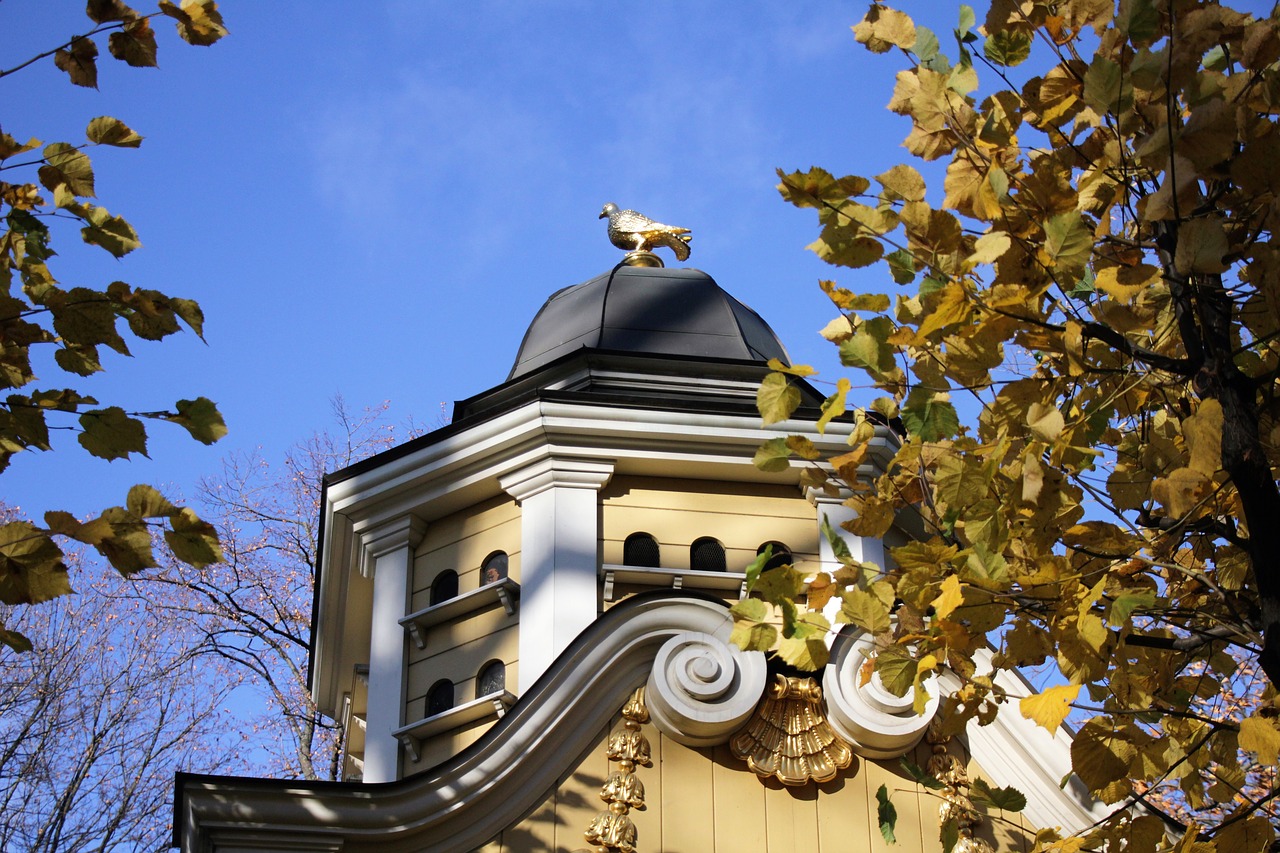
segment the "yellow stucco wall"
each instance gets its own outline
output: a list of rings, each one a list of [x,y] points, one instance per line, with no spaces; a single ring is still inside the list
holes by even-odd
[[[724,746],[693,750],[661,736],[650,724],[643,728],[653,748],[653,766],[637,770],[645,789],[646,809],[630,812],[638,832],[637,853],[940,853],[937,797],[913,784],[897,762],[859,760],[833,782],[790,789],[772,780],[761,781]],[[530,816],[481,849],[485,853],[575,853],[591,849],[582,835],[594,816],[605,807],[598,792],[612,768],[605,754],[606,733],[602,731],[596,749],[563,780],[555,792]],[[1019,853],[1031,849],[1030,835],[1022,829],[1017,815],[1008,814],[1009,823],[989,819],[978,832],[1001,853]],[[896,844],[885,843],[876,823],[876,791],[886,784],[897,812]],[[910,758],[921,767],[928,761],[929,747],[921,744]],[[970,761],[971,774],[981,775],[980,769]],[[961,746],[951,747],[963,756]]]
[[[408,725],[426,716],[426,696],[432,685],[445,678],[455,683],[455,706],[476,699],[476,678],[480,670],[493,659],[505,662],[508,690],[518,682],[518,618],[508,615],[502,606],[494,604],[455,621],[432,626],[426,633],[425,648],[419,650],[414,642],[407,642],[408,660],[403,721]],[[497,498],[431,522],[415,553],[412,574],[411,613],[429,606],[431,585],[439,574],[449,569],[458,573],[459,593],[465,593],[481,586],[480,568],[485,558],[497,550],[508,554],[510,579],[520,581],[520,510],[513,498]],[[439,762],[471,742],[490,725],[491,721],[430,739],[419,762],[406,761],[405,774]]]
[[[602,491],[602,551],[605,564],[622,564],[624,539],[636,532],[650,533],[659,543],[662,568],[689,569],[690,545],[700,537],[714,537],[726,547],[726,570],[740,573],[756,556],[758,547],[767,541],[780,541],[790,548],[801,570],[818,559],[818,532],[815,510],[795,487],[745,483],[618,476]]]

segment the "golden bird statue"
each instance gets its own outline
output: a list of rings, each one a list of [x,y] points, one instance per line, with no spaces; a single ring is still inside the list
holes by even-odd
[[[651,250],[660,246],[670,248],[680,262],[687,260],[690,254],[689,243],[691,239],[690,229],[667,225],[654,221],[632,209],[620,210],[615,203],[606,203],[599,218],[608,218],[608,236],[612,244],[621,249],[628,250],[628,255],[624,262],[636,265],[661,266],[661,262]]]

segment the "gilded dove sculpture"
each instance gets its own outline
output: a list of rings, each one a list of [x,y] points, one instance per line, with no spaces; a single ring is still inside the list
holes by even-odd
[[[599,218],[608,218],[608,236],[612,244],[631,253],[647,253],[651,255],[654,248],[662,246],[672,249],[678,261],[686,261],[690,254],[689,243],[691,239],[690,229],[666,225],[652,220],[634,210],[621,210],[613,202],[604,205]]]

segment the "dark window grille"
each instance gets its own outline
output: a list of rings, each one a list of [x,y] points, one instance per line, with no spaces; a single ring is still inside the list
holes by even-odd
[[[700,571],[726,571],[726,557],[724,545],[712,537],[703,537],[694,541],[690,547],[690,569]]]
[[[645,533],[632,533],[624,542],[623,563],[628,566],[657,568],[660,564],[658,542],[652,535]]]
[[[446,570],[436,577],[431,588],[431,604],[436,605],[457,597],[459,590],[457,573],[452,570]]]
[[[427,716],[434,716],[446,712],[454,707],[454,684],[447,679],[436,682],[430,689],[427,696]]]
[[[481,580],[482,586],[497,582],[508,577],[508,556],[505,552],[497,551],[487,557],[482,564],[481,573]]]
[[[765,571],[787,565],[793,565],[793,555],[787,545],[777,541],[771,541],[761,544],[757,550],[757,555],[763,554],[767,547],[772,546],[772,552],[769,560],[761,570]]]
[[[499,660],[494,660],[484,666],[477,677],[476,692],[477,698],[502,693],[505,689],[505,664]]]

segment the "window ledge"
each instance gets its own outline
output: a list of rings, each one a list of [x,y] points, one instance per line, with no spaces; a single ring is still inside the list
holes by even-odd
[[[746,574],[737,572],[702,571],[686,569],[655,568],[605,564],[601,566],[600,575],[604,581],[604,600],[613,602],[615,584],[620,583],[677,589],[721,590],[737,590],[739,599],[746,594]]]
[[[520,591],[519,584],[509,578],[505,578],[459,595],[439,604],[432,605],[400,619],[399,623],[408,630],[419,650],[425,649],[427,632],[430,627],[459,619],[474,612],[501,604],[509,615],[513,615],[517,609]]]
[[[489,694],[395,730],[393,734],[409,752],[415,762],[420,760],[422,743],[427,739],[478,721],[490,718],[501,719],[509,707],[515,703],[516,697],[506,690],[502,692]]]

